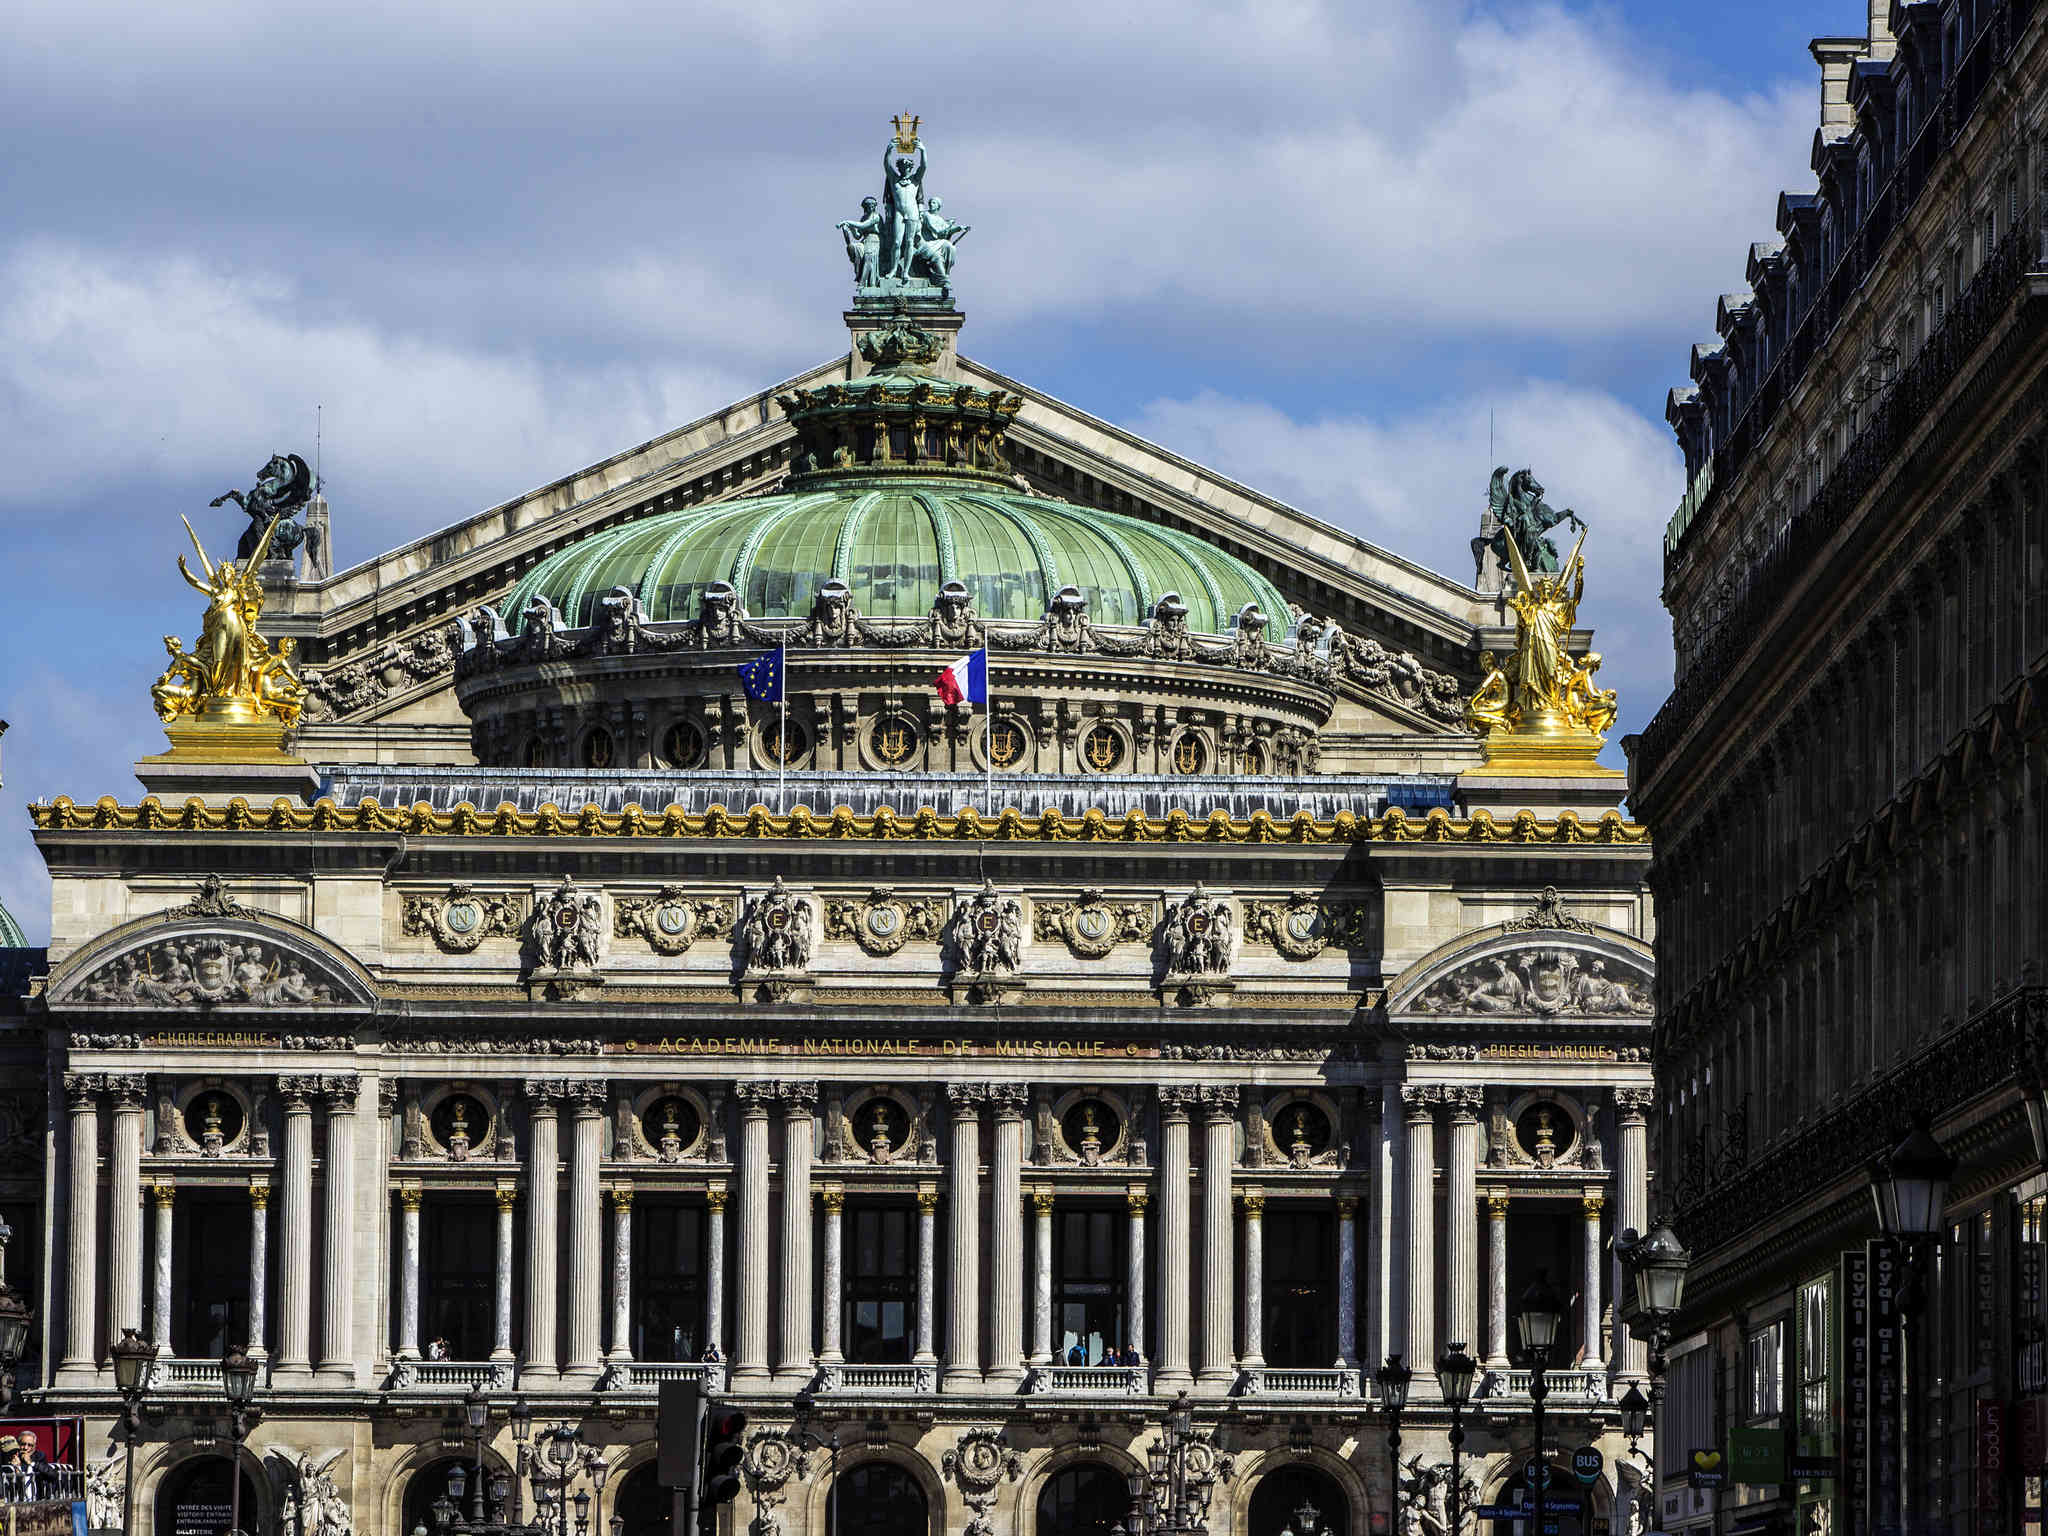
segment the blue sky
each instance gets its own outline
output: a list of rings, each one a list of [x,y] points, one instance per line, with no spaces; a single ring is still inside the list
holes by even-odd
[[[1862,29],[1863,2],[1478,6],[1419,0],[1039,4],[957,12],[935,29],[928,7],[876,0],[854,12],[808,0],[322,7],[226,0],[157,7],[31,2],[0,13],[0,367],[0,523],[13,582],[0,612],[0,716],[11,720],[0,801],[0,895],[37,939],[48,931],[48,889],[19,808],[29,798],[137,794],[131,762],[163,744],[147,699],[167,632],[190,636],[197,614],[173,567],[184,513],[226,545],[237,518],[205,507],[279,448],[310,451],[316,405],[326,419],[324,466],[343,563],[449,523],[789,375],[842,348],[846,271],[833,226],[869,189],[887,117],[906,106],[925,117],[933,189],[973,228],[957,269],[969,354],[1424,563],[1468,579],[1467,542],[1484,500],[1490,411],[1502,462],[1526,463],[1595,526],[1587,612],[1635,730],[1669,687],[1669,629],[1657,601],[1660,531],[1681,487],[1661,404],[1785,187],[1804,187],[1819,90],[1805,39]]]

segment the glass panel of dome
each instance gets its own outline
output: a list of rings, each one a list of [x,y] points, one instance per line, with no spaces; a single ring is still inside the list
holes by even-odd
[[[786,504],[779,499],[765,507],[759,503],[725,508],[688,536],[671,554],[659,579],[661,585],[689,588],[688,608],[673,615],[679,618],[694,618],[697,596],[712,583],[729,580],[734,562],[757,519]]]
[[[1036,620],[1044,615],[1049,596],[1038,556],[1021,528],[992,503],[979,498],[958,497],[949,499],[949,509],[954,528],[957,577],[969,588],[977,614],[985,618]]]
[[[1096,513],[1085,517],[1063,509],[1056,510],[1039,506],[1031,509],[1053,545],[1061,584],[1077,587],[1088,601],[1090,617],[1095,623],[1130,624],[1136,607],[1135,585],[1130,570],[1112,544],[1090,523],[1093,517],[1108,521],[1108,515]]]
[[[878,617],[920,617],[929,612],[939,584],[939,564],[936,537],[926,510],[911,496],[892,494],[872,508],[855,542],[852,585],[857,595],[864,594],[862,610]]]

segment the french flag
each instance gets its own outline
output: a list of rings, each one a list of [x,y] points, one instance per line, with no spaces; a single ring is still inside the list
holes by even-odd
[[[934,684],[943,701],[950,706],[965,701],[975,704],[987,704],[988,698],[987,649],[982,647],[955,661],[937,675]]]

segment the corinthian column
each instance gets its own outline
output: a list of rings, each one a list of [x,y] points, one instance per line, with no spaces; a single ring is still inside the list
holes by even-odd
[[[1488,1265],[1489,1299],[1485,1364],[1489,1369],[1504,1370],[1510,1365],[1507,1349],[1508,1304],[1507,1289],[1507,1220],[1509,1197],[1505,1190],[1495,1189],[1487,1193],[1489,1237]]]
[[[521,1374],[540,1379],[559,1375],[557,1282],[559,1266],[559,1107],[568,1087],[564,1079],[527,1079],[521,1085],[529,1116],[525,1357]]]
[[[1054,1194],[1048,1186],[1033,1190],[1034,1232],[1033,1340],[1030,1363],[1034,1368],[1053,1365],[1052,1246]]]
[[[734,1094],[741,1108],[741,1181],[738,1216],[740,1249],[736,1275],[739,1284],[733,1373],[736,1382],[759,1387],[768,1380],[769,1108],[774,1098],[774,1083],[760,1081],[735,1083]]]
[[[1191,1247],[1190,1198],[1191,1165],[1189,1115],[1198,1098],[1197,1090],[1189,1085],[1167,1084],[1157,1090],[1162,1126],[1159,1189],[1161,1240],[1157,1291],[1159,1331],[1156,1388],[1163,1393],[1174,1393],[1191,1388],[1189,1320],[1190,1278],[1186,1261]]]
[[[1582,1196],[1584,1228],[1582,1295],[1582,1334],[1581,1367],[1591,1372],[1605,1369],[1601,1338],[1603,1248],[1602,1242],[1601,1215],[1605,1202],[1604,1194],[1588,1189]]]
[[[74,1381],[90,1381],[97,1363],[97,1313],[98,1099],[106,1084],[103,1075],[66,1072],[63,1082],[69,1116],[69,1177],[65,1311],[66,1325],[64,1355],[59,1368]]]
[[[786,1081],[778,1085],[784,1116],[784,1141],[782,1223],[782,1285],[778,1370],[800,1385],[796,1378],[808,1379],[814,1364],[812,1323],[813,1269],[811,1174],[817,1083]]]
[[[725,1237],[727,1190],[720,1185],[707,1190],[707,1210],[705,1314],[705,1335],[707,1346],[722,1357],[724,1349],[724,1315]]]
[[[935,1342],[935,1269],[936,1215],[938,1192],[935,1186],[921,1185],[916,1193],[918,1216],[914,1364],[929,1365],[936,1363]]]
[[[283,1111],[283,1152],[279,1308],[277,1356],[273,1378],[311,1372],[310,1262],[313,1247],[311,1202],[312,1130],[311,1097],[318,1091],[319,1079],[311,1076],[279,1076],[277,1087]]]
[[[1199,1380],[1207,1392],[1227,1393],[1236,1381],[1233,1315],[1237,1285],[1233,1259],[1232,1178],[1235,1150],[1235,1118],[1240,1104],[1236,1086],[1204,1085],[1201,1090],[1204,1124],[1202,1268],[1203,1300]]]
[[[602,1193],[600,1183],[602,1124],[607,1088],[605,1081],[573,1080],[567,1084],[571,1114],[568,1321],[568,1345],[563,1380],[587,1384],[596,1383],[602,1368]]]
[[[819,1194],[824,1213],[821,1264],[821,1297],[820,1314],[822,1338],[819,1358],[822,1363],[836,1364],[843,1361],[843,1222],[844,1188],[838,1184],[821,1187]]]
[[[1263,1214],[1265,1199],[1263,1191],[1247,1189],[1241,1196],[1244,1218],[1243,1286],[1244,1292],[1243,1349],[1242,1364],[1248,1369],[1263,1366]]]
[[[1449,1271],[1449,1339],[1471,1349],[1478,1345],[1478,1296],[1479,1264],[1476,1178],[1482,1093],[1478,1086],[1460,1085],[1445,1088],[1450,1124],[1446,1260]]]
[[[109,1148],[109,1294],[107,1339],[117,1339],[123,1330],[142,1328],[142,1191],[140,1173],[143,1103],[147,1085],[142,1075],[113,1074],[106,1080],[114,1103]]]
[[[1423,1396],[1434,1384],[1437,1296],[1433,1215],[1434,1111],[1444,1092],[1439,1085],[1403,1084],[1401,1089],[1407,1133],[1404,1160],[1406,1176],[1405,1221],[1408,1255],[1405,1357],[1415,1376],[1411,1391]]]
[[[980,1106],[987,1098],[986,1084],[948,1083],[947,1090],[952,1132],[950,1182],[948,1347],[942,1386],[948,1391],[978,1391],[982,1384],[979,1347],[979,1144]]]
[[[496,1212],[494,1283],[493,1342],[491,1360],[502,1365],[515,1361],[513,1345],[513,1319],[514,1224],[517,1195],[516,1184],[501,1181],[494,1188]]]
[[[1615,1231],[1632,1229],[1640,1234],[1648,1230],[1646,1116],[1652,1104],[1652,1091],[1645,1087],[1624,1087],[1613,1090],[1619,1137],[1616,1180],[1617,1209]],[[1619,1373],[1636,1379],[1646,1376],[1647,1350],[1645,1342],[1620,1329],[1619,1357]],[[1617,1284],[1627,1283],[1617,1274]]]
[[[612,1251],[610,1268],[611,1334],[607,1360],[617,1362],[629,1361],[632,1357],[631,1336],[632,1211],[634,1186],[622,1183],[611,1188],[612,1224]]]
[[[1149,1195],[1142,1186],[1127,1189],[1128,1224],[1127,1229],[1127,1310],[1126,1343],[1142,1360],[1146,1358],[1146,1211]]]
[[[419,1358],[420,1288],[420,1222],[423,1191],[417,1182],[408,1182],[399,1186],[400,1224],[399,1277],[400,1283],[398,1336],[395,1358],[399,1360],[415,1360]]]
[[[1021,1175],[1024,1122],[1029,1103],[1029,1087],[1020,1083],[992,1084],[989,1094],[995,1111],[993,1184],[992,1193],[990,1348],[986,1380],[993,1387],[1013,1389],[1022,1382],[1024,1249]]]
[[[326,1189],[323,1262],[324,1299],[320,1372],[353,1381],[355,1377],[351,1326],[354,1297],[354,1216],[355,1130],[360,1081],[356,1074],[334,1074],[321,1077],[321,1091],[328,1113],[324,1166]]]
[[[251,1179],[249,1187],[250,1211],[249,1340],[244,1352],[259,1360],[267,1358],[267,1268],[269,1183],[265,1177]]]

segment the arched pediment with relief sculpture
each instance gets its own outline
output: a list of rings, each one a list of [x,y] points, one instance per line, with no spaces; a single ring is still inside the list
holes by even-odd
[[[1653,1012],[1653,954],[1649,945],[1631,935],[1564,915],[1552,908],[1556,924],[1531,925],[1523,918],[1458,937],[1410,965],[1389,988],[1386,1014],[1393,1019],[1579,1019],[1647,1022]]]
[[[81,948],[54,970],[45,994],[50,1008],[268,1009],[275,1011],[372,1008],[378,1002],[374,980],[360,964],[315,931],[296,922],[237,903],[216,878],[209,878],[191,902],[120,925]]]

